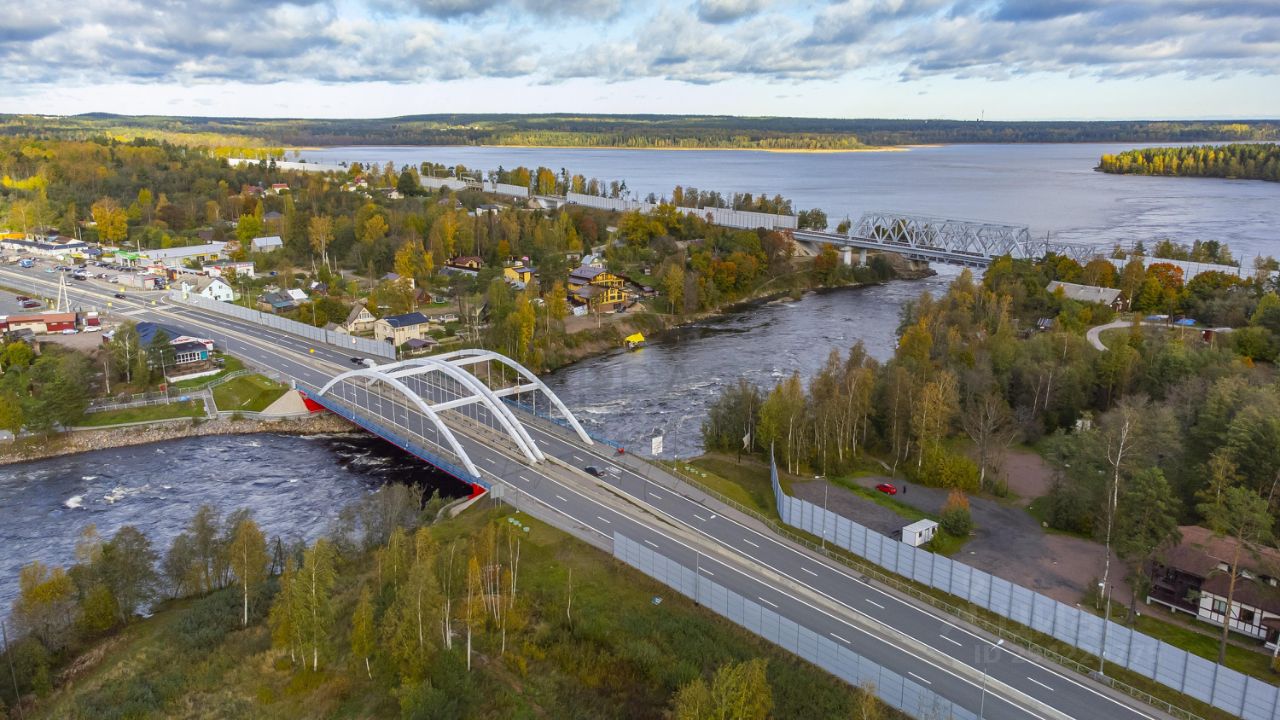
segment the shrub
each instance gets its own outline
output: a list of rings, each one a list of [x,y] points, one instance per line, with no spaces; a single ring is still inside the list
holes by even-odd
[[[968,499],[963,492],[957,489],[953,489],[942,509],[940,524],[943,530],[956,537],[964,537],[969,534],[973,527]]]

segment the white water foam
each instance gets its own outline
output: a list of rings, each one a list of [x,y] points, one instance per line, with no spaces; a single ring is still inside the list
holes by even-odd
[[[82,507],[83,499],[83,495],[75,495],[63,502],[64,506],[70,509],[77,509]]]

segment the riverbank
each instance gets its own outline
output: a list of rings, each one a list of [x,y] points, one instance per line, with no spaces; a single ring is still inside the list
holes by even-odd
[[[215,435],[241,435],[261,433],[300,435],[351,432],[354,427],[344,419],[329,413],[319,413],[303,419],[274,421],[221,419],[205,421],[159,423],[122,429],[80,430],[65,433],[47,438],[22,438],[0,448],[0,466],[113,448],[134,446],[176,439]]]
[[[564,347],[555,360],[541,369],[544,374],[565,369],[582,361],[627,351],[622,339],[636,332],[644,333],[649,340],[726,315],[745,312],[773,302],[796,302],[809,295],[875,287],[894,280],[913,281],[934,277],[937,273],[927,265],[920,267],[896,255],[887,254],[894,269],[894,278],[879,282],[862,282],[854,280],[834,285],[808,284],[759,291],[710,310],[677,316],[646,311],[616,314],[600,320],[600,326],[567,333]],[[796,274],[807,273],[807,267]]]

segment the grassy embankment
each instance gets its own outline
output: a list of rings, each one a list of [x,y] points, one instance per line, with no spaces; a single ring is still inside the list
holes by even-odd
[[[86,414],[80,423],[81,427],[97,427],[180,418],[199,418],[205,416],[205,404],[197,400],[184,401],[165,404],[134,407]]]
[[[523,629],[508,631],[506,654],[500,653],[496,633],[476,633],[472,672],[467,672],[462,637],[452,651],[441,649],[437,632],[428,641],[434,649],[425,689],[403,692],[387,659],[375,657],[370,680],[361,661],[349,654],[349,618],[361,585],[374,582],[378,571],[372,556],[361,556],[339,563],[335,598],[335,625],[318,673],[292,668],[287,653],[272,650],[264,618],[269,588],[255,603],[249,628],[239,628],[239,596],[235,587],[202,598],[174,602],[86,651],[70,673],[71,680],[26,717],[103,719],[176,717],[335,718],[403,717],[606,718],[662,717],[678,687],[730,661],[766,657],[776,718],[854,718],[861,693],[556,529],[517,515],[531,529],[522,545],[519,571]],[[486,521],[504,524],[510,509],[473,509],[432,529],[440,549],[456,539],[475,538]],[[881,707],[885,718],[898,716]]]
[[[262,412],[289,389],[284,385],[260,375],[248,375],[235,378],[214,387],[212,392],[215,403],[220,411],[243,412]]]

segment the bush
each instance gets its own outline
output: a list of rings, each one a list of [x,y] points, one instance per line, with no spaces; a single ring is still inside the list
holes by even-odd
[[[940,521],[940,525],[945,532],[957,537],[964,537],[968,536],[973,526],[968,499],[963,492],[957,489],[953,489],[942,509]]]
[[[1064,483],[1058,482],[1052,487],[1046,500],[1049,504],[1047,513],[1048,523],[1052,528],[1069,532],[1084,534],[1091,534],[1093,529],[1094,513],[1091,503],[1085,492]]]
[[[927,486],[959,489],[968,492],[977,492],[979,484],[979,471],[975,463],[967,457],[949,452],[938,444],[924,449],[922,461],[919,466],[909,466],[909,473],[915,481]]]

